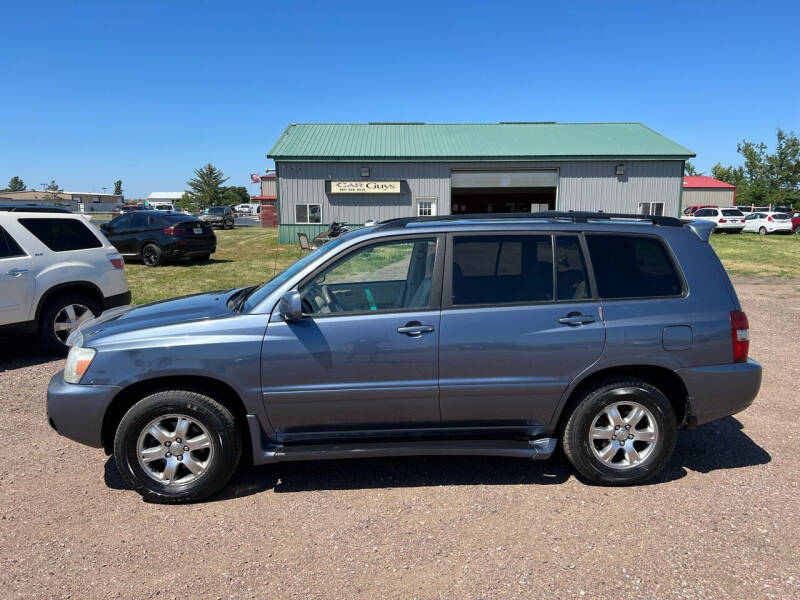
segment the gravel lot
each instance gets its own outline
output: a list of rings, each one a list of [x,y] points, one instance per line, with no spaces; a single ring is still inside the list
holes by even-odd
[[[745,413],[681,434],[675,454],[662,476],[648,485],[622,489],[594,487],[577,480],[561,457],[542,462],[507,459],[445,457],[312,462],[242,468],[223,496],[201,504],[171,507],[146,504],[123,486],[113,463],[102,451],[81,446],[55,434],[44,421],[45,384],[62,364],[41,358],[31,343],[0,339],[0,598],[353,598],[800,598],[800,408],[800,281],[739,279],[735,283],[754,332],[750,354],[765,366],[761,395]]]

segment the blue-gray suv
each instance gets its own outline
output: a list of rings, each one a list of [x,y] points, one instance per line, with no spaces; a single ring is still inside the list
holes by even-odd
[[[395,219],[343,235],[306,256],[263,285],[196,295],[147,305],[109,310],[72,334],[66,367],[49,382],[48,422],[61,434],[112,454],[126,483],[151,501],[180,502],[205,498],[224,487],[245,452],[257,464],[280,461],[373,456],[478,454],[542,459],[551,456],[559,442],[575,469],[589,481],[610,485],[636,484],[656,474],[671,457],[678,430],[745,410],[760,389],[761,366],[748,358],[749,326],[728,276],[707,240],[714,224],[650,216],[547,212],[527,215],[509,214]]]

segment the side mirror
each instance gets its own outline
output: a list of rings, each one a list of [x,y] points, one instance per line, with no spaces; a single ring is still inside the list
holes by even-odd
[[[303,315],[302,308],[302,299],[300,294],[297,290],[287,292],[281,299],[279,303],[279,311],[282,317],[287,321],[296,321],[302,319]]]

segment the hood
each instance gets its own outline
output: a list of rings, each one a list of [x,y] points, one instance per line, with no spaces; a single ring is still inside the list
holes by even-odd
[[[189,323],[233,314],[227,306],[227,301],[236,290],[221,291],[204,293],[138,306],[127,306],[106,311],[99,317],[87,322],[78,330],[71,335],[67,342],[70,345],[91,346],[93,342],[111,336],[135,330]]]

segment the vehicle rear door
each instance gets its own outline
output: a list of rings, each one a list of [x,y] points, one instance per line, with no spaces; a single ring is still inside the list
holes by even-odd
[[[13,234],[16,229],[16,225],[13,221],[6,224],[7,228],[0,226],[0,325],[26,322],[32,318],[32,306],[35,289],[35,276],[33,259],[30,253],[22,248]]]
[[[449,236],[443,293],[439,357],[440,379],[440,402],[443,425],[535,429],[549,423],[563,392],[571,380],[599,358],[603,350],[605,330],[587,265],[581,235],[524,232],[495,234],[453,234]]]
[[[123,255],[130,255],[135,253],[136,249],[133,243],[133,237],[131,231],[131,224],[135,213],[128,213],[119,216],[111,220],[102,231],[111,244]]]
[[[365,242],[331,261],[299,285],[305,318],[290,323],[275,314],[269,323],[262,350],[262,391],[270,421],[282,441],[297,439],[347,437],[354,434],[363,435],[365,430],[416,429],[440,425],[437,360],[440,312],[440,274],[443,263],[444,237],[435,235],[420,235]]]

